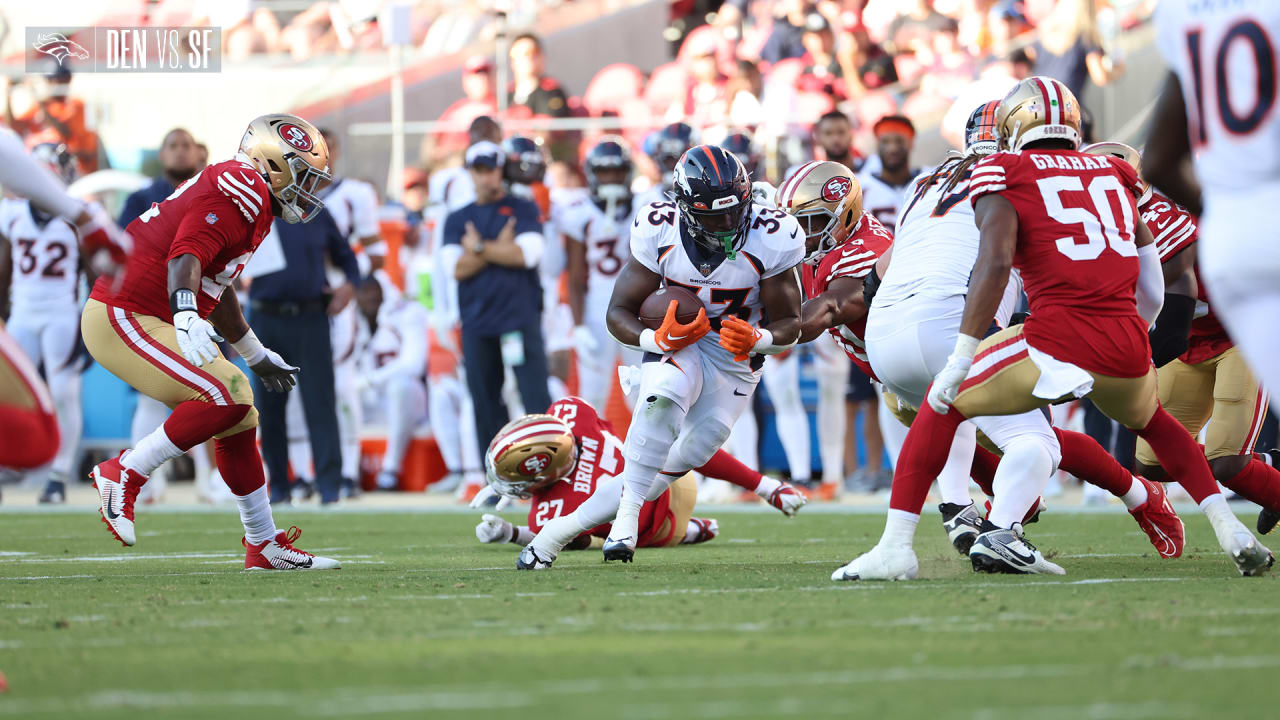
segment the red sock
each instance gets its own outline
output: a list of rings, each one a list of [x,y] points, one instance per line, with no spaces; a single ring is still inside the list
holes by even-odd
[[[1133,476],[1108,453],[1090,436],[1080,433],[1054,428],[1061,447],[1061,461],[1059,467],[1073,476],[1107,491],[1114,496],[1121,497],[1131,489]]]
[[[939,415],[926,402],[918,413],[906,437],[892,483],[889,508],[917,514],[921,512],[930,487],[945,466],[956,429],[966,418],[952,407],[946,415]]]
[[[60,443],[56,415],[52,412],[46,412],[37,405],[27,409],[6,405],[0,407],[0,449],[0,466],[23,470],[39,467],[53,460]]]
[[[1280,510],[1280,472],[1255,456],[1242,470],[1229,480],[1223,482],[1222,484],[1249,500],[1269,509]]]
[[[756,490],[763,476],[745,465],[724,450],[718,450],[707,463],[695,470],[710,478],[723,480],[750,491]]]
[[[164,424],[165,433],[171,442],[180,449],[187,450],[233,427],[242,420],[252,407],[251,405],[219,405],[202,401],[190,400],[178,404]]]
[[[987,497],[994,497],[993,486],[993,480],[999,461],[999,456],[978,445],[976,448],[971,469],[971,477]]]
[[[1197,504],[1220,491],[1206,460],[1201,447],[1178,422],[1159,405],[1147,426],[1137,431],[1138,435],[1147,441],[1160,464],[1170,475],[1172,481],[1179,482]]]
[[[224,481],[235,496],[244,496],[265,485],[265,477],[263,465],[256,443],[256,428],[251,428],[233,435],[215,440],[216,463]]]

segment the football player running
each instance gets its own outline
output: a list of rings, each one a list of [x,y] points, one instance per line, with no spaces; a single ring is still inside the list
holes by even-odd
[[[132,246],[128,236],[121,234],[100,209],[69,197],[57,178],[29,156],[20,138],[8,128],[0,128],[0,183],[10,194],[30,200],[35,209],[71,221],[82,256],[99,272],[117,272],[123,265]],[[52,461],[60,448],[57,409],[49,390],[24,352],[0,323],[0,434],[5,440],[0,446],[0,466],[21,470],[35,469]],[[117,275],[114,282],[122,282],[124,277]]]
[[[1164,305],[1150,336],[1157,371],[1160,403],[1195,437],[1208,423],[1203,450],[1217,481],[1243,497],[1264,507],[1258,519],[1258,531],[1266,535],[1280,518],[1280,473],[1274,465],[1280,452],[1273,451],[1264,456],[1253,452],[1267,409],[1267,397],[1216,316],[1200,277],[1193,247],[1197,245],[1197,226],[1194,216],[1144,183],[1145,190],[1137,208],[1153,234],[1162,265],[1166,287]],[[1109,155],[1130,163],[1142,176],[1142,158],[1136,149],[1117,142],[1101,142],[1082,149],[1085,153]],[[1139,439],[1136,452],[1140,475],[1162,482],[1174,480],[1163,470],[1146,440]]]
[[[471,503],[475,508],[493,495],[531,500],[527,526],[517,526],[495,515],[485,514],[475,530],[480,542],[527,545],[539,534],[557,535],[560,549],[587,549],[595,538],[607,538],[610,525],[582,529],[578,516],[596,514],[585,504],[612,504],[605,512],[616,512],[624,464],[623,443],[614,433],[612,426],[581,398],[570,397],[553,403],[545,414],[527,415],[508,424],[493,440],[484,458],[490,486]],[[696,481],[687,474],[642,508],[637,547],[660,547],[707,542],[718,534],[717,520],[691,517],[696,498]],[[698,471],[708,477],[722,479],[753,492],[787,515],[794,515],[806,500],[789,485],[759,475],[721,449]],[[518,569],[549,569],[556,556],[524,551]]]
[[[1146,329],[1159,313],[1164,291],[1157,249],[1136,208],[1143,187],[1129,164],[1079,152],[1080,114],[1078,102],[1062,82],[1033,76],[1019,83],[1002,101],[996,112],[996,133],[1002,150],[975,163],[968,192],[980,233],[980,243],[955,346],[943,369],[937,373],[908,436],[893,486],[885,532],[876,548],[845,567],[846,574],[857,575],[864,563],[889,579],[913,576],[914,553],[909,547],[929,485],[945,462],[949,440],[964,420],[992,414],[1021,415],[1063,398],[1090,396],[1100,409],[1147,439],[1163,466],[1180,468],[1178,478],[1209,518],[1221,546],[1244,576],[1268,571],[1274,558],[1230,511],[1196,442],[1159,404]],[[1022,538],[1020,522],[995,526],[994,508],[970,554],[976,569],[1001,572],[1020,569],[1035,552]],[[997,310],[1013,267],[1020,269],[1032,307],[1028,321],[981,339]],[[1052,446],[1028,443],[1020,487],[1047,475],[1057,462]],[[1012,460],[1008,446],[1002,465]]]
[[[615,280],[629,257],[629,228],[635,211],[630,187],[633,171],[632,158],[624,140],[616,136],[606,136],[591,148],[582,164],[590,195],[568,206],[560,216],[560,225],[564,234],[569,278],[569,304],[574,324],[573,334],[581,396],[594,407],[604,407],[616,380],[615,369],[620,359],[626,364],[638,364],[638,356],[613,342],[608,333],[605,316]]]
[[[1277,49],[1274,38],[1280,36],[1280,2],[1163,2],[1156,9],[1157,46],[1170,68],[1156,107],[1145,155],[1147,177],[1159,190],[1199,218],[1198,274],[1207,286],[1218,317],[1265,388],[1280,388],[1280,333],[1275,332],[1275,319],[1280,313],[1280,247],[1275,243],[1273,211],[1280,203],[1280,117],[1277,113]],[[1194,165],[1194,177],[1186,165]]]
[[[708,462],[725,441],[734,422],[751,400],[764,356],[790,349],[798,338],[801,293],[796,271],[805,250],[798,223],[787,214],[752,204],[750,179],[738,158],[720,148],[701,144],[687,151],[675,167],[675,202],[655,202],[641,208],[631,229],[631,257],[616,282],[607,318],[611,334],[620,344],[645,351],[637,404],[627,436],[621,500],[599,504],[599,515],[586,516],[579,510],[582,531],[613,521],[603,549],[606,560],[631,561],[638,541],[640,512],[644,503],[660,496],[675,479]],[[663,284],[683,287],[698,295],[705,306],[690,323],[679,323],[673,301],[659,329],[647,329],[638,318],[643,301]],[[522,564],[548,549],[538,537],[522,552]]]
[[[45,486],[38,500],[42,503],[63,503],[66,498],[66,486],[81,439],[81,387],[82,355],[78,352],[80,303],[78,297],[82,266],[76,230],[71,221],[48,214],[23,198],[0,199],[0,306],[7,305],[8,331],[32,363],[43,368],[56,412],[61,445],[48,471]],[[75,159],[63,145],[44,143],[32,148],[32,156],[65,184],[76,180]]]
[[[297,369],[260,343],[245,320],[234,291],[226,293],[270,228],[273,215],[292,223],[309,221],[324,207],[317,194],[330,180],[326,144],[316,129],[303,119],[285,114],[262,115],[249,124],[235,158],[208,166],[128,226],[135,243],[126,268],[130,282],[118,288],[103,278],[96,283],[82,317],[81,329],[87,348],[98,363],[142,393],[174,408],[166,422],[131,448],[93,468],[92,475],[100,496],[100,512],[112,535],[128,547],[135,543],[134,502],[150,474],[166,461],[213,437],[218,469],[236,498],[245,532],[246,569],[331,569],[340,564],[292,547],[300,530],[277,531],[269,504],[263,466],[256,444],[257,416],[249,384],[242,372],[222,355],[216,343],[226,338],[270,391],[287,391],[295,384]]]

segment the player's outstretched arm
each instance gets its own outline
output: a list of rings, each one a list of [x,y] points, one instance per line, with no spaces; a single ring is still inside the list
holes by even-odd
[[[833,279],[825,292],[804,302],[801,310],[799,342],[808,342],[814,339],[827,329],[854,322],[865,316],[867,308],[863,291],[863,280],[846,276]]]
[[[629,259],[620,272],[615,282],[606,317],[606,322],[609,332],[619,343],[632,348],[641,347],[640,336],[646,329],[639,319],[640,309],[645,299],[659,288],[661,280],[660,276],[633,259]]]
[[[1199,215],[1202,210],[1200,186],[1189,166],[1191,157],[1185,103],[1180,84],[1175,73],[1169,71],[1153,114],[1153,121],[1143,158],[1143,176],[1161,192],[1193,214]]]
[[[277,392],[288,392],[296,383],[296,375],[300,370],[286,362],[279,354],[263,346],[245,319],[238,298],[234,292],[224,292],[220,301],[209,316],[215,327],[228,339],[235,350],[262,381],[267,390]]]

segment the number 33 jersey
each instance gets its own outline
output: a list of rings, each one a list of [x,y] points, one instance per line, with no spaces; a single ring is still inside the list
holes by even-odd
[[[180,186],[164,201],[154,205],[126,228],[135,245],[125,269],[126,282],[114,293],[110,278],[98,279],[90,298],[133,312],[168,319],[171,314],[167,281],[167,264],[172,259],[187,253],[196,256],[202,268],[201,289],[198,295],[198,313],[205,319],[218,303],[222,293],[240,273],[270,228],[272,220],[271,198],[264,179],[247,160],[234,159],[209,166]]]
[[[754,355],[750,363],[735,363],[732,355],[719,346],[719,327],[724,316],[735,315],[758,327],[763,321],[763,308],[759,290],[760,280],[793,270],[803,259],[805,238],[795,218],[784,212],[757,205],[752,207],[746,240],[733,259],[722,253],[708,253],[689,236],[673,202],[654,202],[640,208],[631,229],[631,255],[637,262],[663,278],[665,284],[682,287],[696,293],[706,307],[712,330],[696,344],[716,366],[732,373],[758,369],[764,358]]]
[[[78,237],[70,222],[57,217],[39,220],[34,215],[27,199],[0,199],[0,234],[8,241],[12,274],[10,287],[11,317],[79,312],[78,295],[79,264]]]
[[[1146,327],[1136,310],[1135,290],[1139,267],[1135,241],[1136,223],[1141,221],[1136,205],[1144,190],[1133,168],[1123,161],[1066,150],[1026,150],[995,153],[976,164],[970,179],[970,199],[975,206],[982,197],[996,193],[1010,202],[1018,215],[1017,244],[1013,264],[1021,273],[1031,310],[1023,332],[1030,346],[1055,358],[1093,372],[1118,377],[1144,376],[1151,362]]]
[[[570,426],[578,446],[578,460],[568,477],[533,495],[528,518],[528,529],[537,534],[548,521],[572,512],[594,493],[598,486],[621,476],[624,468],[623,441],[614,434],[612,425],[600,416],[590,404],[580,398],[568,397],[553,403],[546,412],[561,419]],[[640,512],[638,547],[664,546],[670,538],[670,522],[667,526],[666,538],[658,536],[670,512],[668,490],[655,500],[644,503]],[[607,524],[593,529],[588,534],[603,538],[607,536],[611,526]]]

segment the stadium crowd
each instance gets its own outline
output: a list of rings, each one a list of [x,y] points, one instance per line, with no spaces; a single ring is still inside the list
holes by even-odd
[[[272,501],[337,501],[365,490],[431,490],[469,499],[484,485],[484,448],[509,418],[540,411],[564,396],[581,395],[625,434],[631,357],[617,352],[602,323],[611,280],[627,257],[617,242],[638,207],[665,198],[675,163],[687,148],[704,141],[734,152],[757,180],[778,183],[796,166],[814,158],[840,161],[857,171],[867,210],[892,231],[907,183],[922,169],[910,162],[917,126],[939,124],[943,137],[958,147],[967,113],[1031,74],[1058,76],[1079,96],[1087,84],[1104,85],[1124,70],[1123,57],[1111,41],[1119,30],[1146,21],[1153,3],[1143,1],[885,0],[730,0],[719,5],[698,0],[672,3],[673,60],[646,72],[623,62],[601,68],[579,97],[547,74],[542,40],[534,32],[518,34],[507,45],[511,87],[497,88],[494,58],[476,54],[464,63],[459,99],[438,119],[462,130],[428,134],[397,192],[342,175],[324,192],[325,220],[301,227],[279,222],[237,287],[256,327],[278,320],[277,349],[294,348],[290,361],[306,368],[288,404],[256,392]],[[871,381],[825,336],[765,365],[766,394],[736,425],[727,449],[754,470],[765,457],[783,459],[764,468],[825,497],[887,489],[905,432],[889,415]],[[147,6],[147,23],[222,25],[229,58],[286,52],[296,59],[378,47],[378,2],[321,2],[288,17],[259,3],[160,3]],[[68,71],[27,81],[31,103],[6,103],[6,121],[68,181],[103,167],[104,152],[69,89]],[[126,199],[118,221],[124,228],[209,164],[209,149],[183,128],[172,128],[158,146],[159,176]],[[415,45],[445,53],[445,30],[471,22],[468,38],[485,37],[488,20],[469,8],[415,3]],[[1133,465],[1133,436],[1084,402],[1054,408],[1057,424],[1079,423],[1128,467]],[[599,117],[601,130],[514,133],[502,129],[512,119]],[[75,446],[45,474],[44,501],[59,502],[78,473]],[[226,497],[208,447],[190,452],[202,497]],[[0,315],[9,318],[9,274],[24,271],[22,249],[11,237],[0,264]],[[166,418],[168,407],[140,396],[131,435],[142,438]],[[612,242],[593,242],[583,205],[595,205],[614,228]],[[341,131],[324,129],[334,167],[340,170]],[[68,397],[65,423],[79,423],[79,379]],[[735,499],[741,491],[711,482],[702,496]],[[143,493],[158,499],[165,485],[153,477]],[[1265,427],[1258,445],[1274,446],[1275,427]],[[817,436],[819,463],[811,462],[810,434]],[[322,347],[302,341],[326,333]]]

